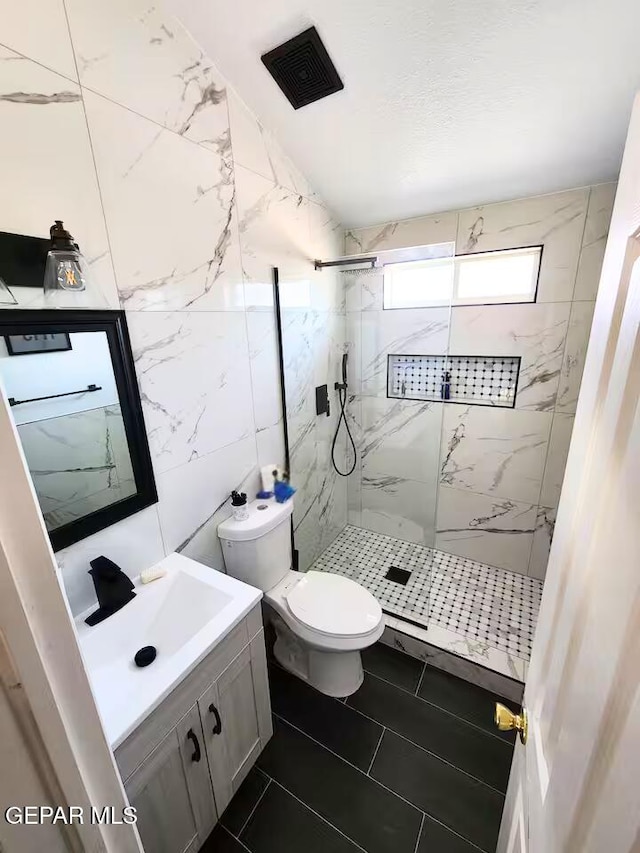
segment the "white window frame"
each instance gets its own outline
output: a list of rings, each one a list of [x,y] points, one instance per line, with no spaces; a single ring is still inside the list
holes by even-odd
[[[543,249],[542,245],[530,246],[456,255],[446,258],[416,260],[384,264],[383,301],[383,310],[391,310],[443,307],[450,304],[454,306],[514,304],[530,304],[536,301]],[[492,261],[497,257],[506,255],[511,257],[519,255],[537,255],[537,263],[533,267],[529,291],[525,293],[501,294],[494,296],[483,294],[476,297],[459,295],[460,273],[467,263],[481,264],[483,260]],[[411,266],[415,268],[429,268],[436,264],[448,264],[452,264],[451,298],[419,302],[403,305],[394,305],[390,290],[393,285],[392,278],[394,268]]]

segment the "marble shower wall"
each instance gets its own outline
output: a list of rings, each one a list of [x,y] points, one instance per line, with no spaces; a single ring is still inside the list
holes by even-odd
[[[291,479],[297,490],[294,512],[295,547],[298,553],[298,568],[305,571],[345,527],[347,520],[347,480],[336,473],[331,460],[333,437],[338,424],[339,407],[334,385],[340,378],[341,358],[346,346],[346,323],[343,294],[339,274],[331,269],[281,284],[281,310],[283,341],[283,357]],[[335,258],[341,254],[343,237],[341,231],[333,220],[317,221],[314,228],[318,258]],[[328,387],[331,414],[316,416],[315,387],[326,383]],[[340,432],[334,457],[343,471],[346,464],[344,432]]]
[[[543,255],[536,303],[383,311],[382,306],[382,275],[345,276],[348,348],[353,360],[351,414],[360,449],[360,465],[348,483],[349,522],[533,577],[544,578],[572,429],[616,184],[603,185],[346,232],[347,254],[375,252],[452,241],[460,254],[543,244]],[[396,400],[386,398],[386,360],[390,353],[456,354],[521,356],[521,369],[514,409]]]
[[[96,510],[109,505],[135,493],[135,482],[120,407],[118,403],[64,415],[25,423],[17,427],[47,527],[53,529]]]
[[[126,310],[160,503],[56,554],[73,611],[77,612],[94,602],[87,560],[104,553],[134,575],[176,548],[220,570],[223,566],[216,535],[216,524],[228,514],[227,496],[234,487],[256,492],[258,465],[285,459],[271,268],[279,266],[286,310],[313,313],[321,342],[314,372],[328,372],[344,346],[344,308],[336,280],[313,273],[314,257],[338,254],[342,232],[303,176],[225,82],[208,57],[175,20],[150,3],[131,0],[106,4],[91,0],[52,0],[27,20],[6,0],[0,0],[0,12],[8,24],[0,38],[0,188],[0,230],[46,237],[52,220],[63,218],[92,266],[92,307]],[[340,510],[339,489],[326,470],[327,425],[315,424],[314,479],[301,490],[311,518],[320,520],[325,540],[346,515],[346,486]],[[12,297],[0,307],[42,308],[41,292],[12,287]]]

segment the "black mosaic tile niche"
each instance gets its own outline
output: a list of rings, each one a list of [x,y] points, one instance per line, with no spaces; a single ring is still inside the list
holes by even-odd
[[[390,354],[388,358],[387,385],[387,397],[416,400],[442,401],[475,405],[514,408],[521,362],[520,356],[463,356]]]

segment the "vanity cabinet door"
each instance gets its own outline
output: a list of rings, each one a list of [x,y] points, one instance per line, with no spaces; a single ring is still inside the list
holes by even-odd
[[[217,822],[217,813],[214,799],[203,731],[197,704],[195,704],[176,726],[191,804],[199,835],[203,843]]]
[[[216,814],[198,709],[195,705],[126,781],[125,786],[130,802],[137,810],[137,826],[146,853],[185,853],[197,850],[206,838],[216,822]]]
[[[184,853],[197,848],[198,830],[191,803],[188,785],[177,730],[174,729],[156,748],[137,770],[126,780],[125,787],[130,803],[137,809],[137,827],[146,853]]]
[[[198,702],[213,785],[217,809],[220,814],[235,793],[272,733],[272,729],[263,634],[261,631],[212,685]]]

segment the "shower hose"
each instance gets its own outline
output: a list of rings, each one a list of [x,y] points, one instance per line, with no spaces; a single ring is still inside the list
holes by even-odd
[[[331,453],[331,457],[333,466],[338,475],[345,477],[349,476],[355,469],[357,462],[357,453],[355,443],[351,433],[345,411],[347,400],[347,387],[346,383],[336,383],[335,387],[338,391],[340,407],[340,413],[336,427],[336,429],[332,444]],[[338,466],[335,459],[335,448],[342,421],[344,421],[344,425],[353,451],[353,462],[349,470],[345,472],[341,471]]]

